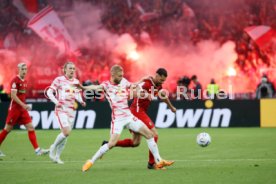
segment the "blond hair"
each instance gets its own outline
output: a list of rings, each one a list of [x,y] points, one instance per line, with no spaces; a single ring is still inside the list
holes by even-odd
[[[115,73],[123,71],[123,68],[119,65],[113,65],[111,68],[110,72],[112,73],[110,74],[115,74]]]
[[[20,70],[23,66],[27,66],[27,64],[22,62],[17,65],[17,66]]]
[[[66,67],[70,64],[75,65],[73,62],[69,61],[68,61],[64,64],[63,69],[63,71],[65,75],[65,71]]]

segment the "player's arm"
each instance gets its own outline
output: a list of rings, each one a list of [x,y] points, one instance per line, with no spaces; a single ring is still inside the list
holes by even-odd
[[[13,100],[25,109],[27,110],[31,110],[31,107],[24,103],[18,98],[17,94],[17,90],[16,89],[12,89],[11,92],[11,96],[12,100]]]
[[[168,97],[168,96],[164,90],[161,90],[160,93],[160,99],[167,104],[171,111],[175,113],[176,111],[176,109],[172,104]]]
[[[84,90],[89,90],[100,91],[104,89],[102,85],[94,85],[84,86],[80,85],[80,88]]]
[[[47,91],[47,95],[52,102],[56,105],[60,104],[59,103],[58,99],[55,97],[54,93],[56,90],[52,87],[50,87]]]
[[[61,106],[62,105],[60,101],[59,103],[59,100],[55,97],[54,93],[56,92],[57,94],[59,87],[60,89],[60,85],[61,85],[59,80],[57,77],[52,83],[50,87],[49,87],[47,91],[47,95],[52,102],[57,106]]]
[[[81,90],[80,90],[76,92],[75,94],[75,98],[84,108],[86,105],[86,104],[83,100],[81,93]]]
[[[131,93],[130,98],[140,98],[152,100],[152,95],[145,90],[139,85],[132,84],[130,87],[130,91]]]

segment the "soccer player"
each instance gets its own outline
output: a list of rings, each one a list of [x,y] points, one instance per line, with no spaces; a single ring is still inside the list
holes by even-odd
[[[103,82],[101,85],[93,85],[85,87],[83,89],[96,90],[103,90],[108,101],[109,101],[112,111],[112,118],[110,136],[109,142],[101,146],[97,152],[94,155],[91,160],[89,160],[82,166],[82,171],[86,171],[90,169],[97,159],[101,157],[108,151],[115,146],[121,135],[123,128],[126,127],[131,130],[139,133],[144,136],[147,140],[147,144],[153,155],[157,168],[162,168],[165,166],[173,165],[174,161],[167,161],[162,159],[159,153],[158,147],[154,139],[153,133],[149,130],[145,124],[144,124],[132,114],[128,106],[128,96],[129,98],[128,89],[135,87],[123,77],[124,72],[122,67],[118,65],[114,65],[111,69],[111,80]]]
[[[25,77],[27,73],[27,66],[25,63],[21,63],[17,65],[18,69],[18,74],[11,82],[11,98],[12,100],[8,111],[8,115],[6,120],[6,124],[4,128],[0,134],[0,145],[2,144],[8,134],[13,128],[15,124],[23,125],[25,126],[28,132],[28,136],[31,143],[35,151],[35,155],[40,155],[47,154],[48,150],[41,149],[38,144],[37,141],[36,134],[33,126],[31,117],[29,115],[28,110],[31,110],[31,107],[26,104],[25,103],[27,87],[27,82],[25,79]],[[1,151],[0,152],[0,156],[5,156]]]
[[[162,89],[162,85],[165,81],[167,77],[167,73],[166,69],[162,68],[159,68],[156,72],[155,77],[151,77],[144,79],[144,81],[140,84],[141,88],[150,94],[154,96],[160,95],[160,99],[166,103],[171,110],[171,111],[175,113],[176,112],[176,108],[172,105],[166,94]],[[151,131],[153,133],[155,142],[157,143],[158,139],[158,133],[153,122],[147,114],[147,111],[151,101],[149,98],[142,98],[136,97],[133,101],[130,108],[132,114],[142,121]],[[139,145],[141,140],[141,135],[134,132],[131,133],[133,133],[133,137],[132,139],[128,139],[120,140],[117,142],[116,147],[135,147]],[[156,169],[154,158],[151,152],[149,151],[148,169]]]
[[[78,79],[74,78],[75,74],[75,65],[71,62],[66,62],[63,69],[64,73],[64,76],[60,76],[55,79],[52,83],[50,87],[47,91],[48,98],[55,104],[55,114],[60,126],[61,132],[56,138],[54,142],[50,147],[50,151],[49,156],[52,161],[59,164],[65,164],[60,158],[61,154],[65,147],[66,141],[67,143],[67,138],[71,132],[75,117],[75,113],[76,114],[74,105],[76,99],[82,106],[86,106],[86,104],[83,100],[81,94],[81,90],[79,89],[80,83]],[[54,93],[56,93],[56,98],[54,94]]]

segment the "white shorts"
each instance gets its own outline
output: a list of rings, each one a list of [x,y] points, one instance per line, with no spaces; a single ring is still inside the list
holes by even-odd
[[[75,118],[75,114],[77,113],[73,112],[71,113],[59,111],[55,111],[55,114],[58,122],[61,129],[65,127],[69,127],[72,128],[74,123]]]
[[[141,127],[144,126],[143,122],[134,116],[132,115],[128,118],[112,121],[111,123],[111,127],[110,134],[121,134],[124,128],[125,127],[135,132],[138,132]]]

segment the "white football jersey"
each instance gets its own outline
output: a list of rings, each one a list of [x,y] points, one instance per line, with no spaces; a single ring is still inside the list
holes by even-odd
[[[109,81],[105,81],[101,83],[101,86],[103,86],[104,92],[106,97],[109,102],[110,106],[112,110],[112,121],[117,120],[123,119],[127,118],[132,115],[128,105],[128,99],[129,93],[128,89],[130,88],[131,84],[127,79],[123,78],[119,84],[113,84]]]
[[[74,106],[75,102],[75,99],[78,99],[78,95],[79,97],[80,95],[81,90],[78,87],[80,84],[79,80],[74,78],[73,79],[69,79],[64,76],[60,76],[56,78],[55,79],[51,84],[51,88],[55,90],[57,100],[62,103],[62,106],[60,107],[56,107],[56,110],[61,111],[75,110]]]

